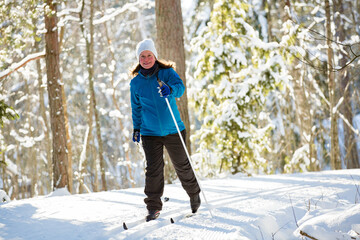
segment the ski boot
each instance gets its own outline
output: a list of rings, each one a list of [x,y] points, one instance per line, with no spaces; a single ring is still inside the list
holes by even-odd
[[[158,218],[160,214],[160,210],[148,210],[148,215],[146,217],[146,222],[148,222],[152,220],[154,220]]]
[[[200,196],[198,193],[197,195],[190,197],[190,202],[192,213],[196,213],[201,204],[201,201]]]

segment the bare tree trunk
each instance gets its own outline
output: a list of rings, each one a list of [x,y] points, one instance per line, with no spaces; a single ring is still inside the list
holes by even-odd
[[[125,158],[127,164],[126,164],[129,175],[130,181],[129,181],[132,187],[135,187],[135,182],[132,173],[129,154],[129,149],[126,149],[123,147]],[[116,86],[115,85],[115,70],[111,70],[111,83],[112,87],[114,90],[112,94],[112,99],[116,109],[120,112],[121,112],[121,110],[116,98],[115,91]],[[115,56],[112,45],[112,42],[110,38],[108,33],[108,29],[106,23],[104,23],[105,33],[106,38],[109,45],[109,49],[111,57],[112,62],[115,62]],[[120,118],[117,118],[119,123],[120,129],[121,132],[124,128],[124,126]],[[129,137],[127,136],[120,136],[120,140],[125,139],[124,141],[126,142],[130,141]],[[123,142],[122,140],[120,143]]]
[[[346,68],[338,74],[341,86],[340,90],[344,100],[342,104],[341,112],[344,116],[349,122],[351,125],[353,122],[353,114],[351,104],[351,93],[352,89],[349,84],[350,84],[350,76],[351,72]],[[355,137],[353,131],[348,127],[344,123],[344,134],[346,155],[344,159],[344,163],[348,169],[360,167],[358,157],[356,146]],[[344,23],[340,16],[345,15],[344,9],[343,5],[342,0],[335,0],[334,3],[334,12],[336,28],[336,37],[338,42],[345,42],[345,34]],[[341,55],[339,63],[340,66],[345,66],[348,60],[347,54],[340,50],[340,55]]]
[[[87,188],[84,177],[86,174],[87,170],[86,168],[88,163],[87,156],[88,151],[89,147],[89,144],[91,136],[91,130],[92,128],[88,126],[88,127],[85,132],[83,147],[80,157],[79,164],[79,174],[77,177],[77,179],[79,183],[78,187],[77,192],[81,194],[83,191],[83,189],[86,189],[87,192],[90,193],[90,189]],[[88,115],[89,119],[89,123],[91,120],[91,125],[92,123],[90,116],[93,116],[89,113]]]
[[[329,0],[325,0],[326,24],[327,49],[328,61],[328,84],[330,103],[330,111],[331,131],[330,129],[331,147],[330,160],[332,169],[341,169],[341,162],[339,161],[338,140],[337,119],[336,114],[333,110],[336,105],[335,92],[335,75],[333,67],[333,50],[331,46],[331,42],[333,38],[331,30],[331,19],[330,12],[331,14]]]
[[[30,179],[31,179],[30,186],[30,197],[35,197],[36,195],[36,187],[38,184],[38,174],[39,172],[35,150],[37,148],[33,147],[32,148],[28,148],[26,152],[27,152],[26,157],[27,155],[27,161],[29,164],[29,166],[31,174]],[[30,137],[33,138],[35,137],[34,133],[35,132],[31,130],[33,126],[33,123],[32,118],[27,118],[26,120],[29,126],[28,126]],[[28,82],[26,78],[24,78],[24,87],[25,95],[30,96],[30,91]],[[31,107],[31,101],[26,101],[26,110],[27,112],[31,112],[32,105]]]
[[[16,184],[18,187],[17,186],[17,191],[16,198],[19,199],[20,199],[20,196],[23,196],[22,188],[23,180],[22,175],[23,177],[23,168],[20,168],[18,172],[19,173],[20,171],[20,177],[19,176],[17,173],[16,178],[17,181]],[[21,166],[20,159],[18,156],[16,159],[16,166]],[[16,149],[16,155],[20,156],[19,155],[19,144],[17,144]],[[19,177],[20,179],[20,181],[19,182]],[[25,197],[21,197],[23,198]]]
[[[38,76],[38,80],[39,84],[38,85],[40,110],[40,114],[44,122],[44,131],[45,139],[44,143],[43,143],[45,148],[46,158],[47,161],[45,165],[46,170],[51,177],[53,173],[51,161],[51,139],[50,128],[48,122],[48,118],[46,114],[45,100],[44,97],[44,90],[40,60],[36,60],[36,64]],[[51,186],[51,181],[46,181],[46,185],[47,191],[50,191],[52,187]]]
[[[68,176],[69,180],[68,189],[71,194],[73,191],[73,179],[72,160],[72,144],[70,136],[70,130],[68,117],[66,96],[64,85],[61,85],[62,89],[63,104],[64,110],[65,125],[66,135],[66,141],[68,153]],[[65,26],[62,26],[60,32],[60,39],[59,48],[61,52],[61,50],[62,42],[65,30]],[[60,72],[60,76],[62,80],[62,76]]]
[[[92,169],[94,170],[93,179],[92,186],[93,184],[93,191],[98,192],[99,190],[99,186],[98,169],[96,155],[96,149],[94,145],[94,139],[92,139],[92,143],[90,144],[93,158],[92,165]]]
[[[319,161],[317,161],[315,143],[315,139],[318,133],[319,132],[316,132],[311,129],[310,130],[310,134],[309,151],[310,167],[310,171],[320,171],[320,168]],[[313,114],[310,110],[310,121],[312,124],[313,120]]]
[[[282,163],[282,167],[284,167],[286,162],[285,159],[291,159],[292,156],[297,148],[296,144],[297,142],[295,138],[295,135],[293,131],[293,126],[287,122],[286,123],[285,136],[283,139],[283,144],[285,145],[284,149],[285,155],[285,157],[283,157],[284,161]],[[298,112],[297,108],[295,113],[292,112],[294,112],[291,108],[287,107],[284,112],[284,113],[290,120],[290,122],[295,122],[297,117]],[[287,102],[289,102],[293,101],[292,97],[291,96],[288,92],[286,96]],[[292,171],[290,172],[293,172],[293,168]]]
[[[88,159],[91,151],[91,143],[93,136],[92,137],[93,125],[93,110],[91,106],[91,99],[89,100],[88,111],[88,128],[85,133],[85,144],[84,149],[82,149],[84,156],[80,156],[79,169],[80,174],[78,177],[79,184],[78,193],[82,193],[84,188],[86,189],[85,185],[86,185],[84,176],[85,177],[88,171],[87,172],[87,167],[89,163]],[[95,155],[93,155],[96,160],[96,154],[97,153],[94,153]],[[93,171],[96,172],[96,168],[93,168]],[[97,192],[97,188],[96,191],[95,191],[93,187],[93,189],[96,193]]]
[[[19,187],[18,174],[16,174],[12,176],[12,185],[14,188],[12,193],[10,197],[11,200],[18,199],[19,199]]]
[[[94,28],[93,24],[94,6],[94,1],[92,0],[90,2],[90,29],[89,40],[85,32],[84,24],[80,24],[86,43],[87,59],[88,70],[89,74],[89,81],[90,101],[90,105],[93,110],[95,118],[96,133],[97,137],[99,150],[98,152],[99,154],[100,168],[102,183],[102,190],[105,191],[107,190],[105,174],[105,162],[103,156],[103,146],[100,127],[100,122],[98,114],[95,94],[94,87],[94,79],[93,81],[94,73]],[[83,14],[85,4],[85,0],[82,0],[82,8],[80,14],[80,22],[84,23]]]
[[[47,82],[49,99],[50,109],[51,125],[53,140],[53,189],[68,187],[68,159],[66,145],[66,138],[63,102],[61,90],[60,74],[59,59],[59,48],[56,9],[56,4],[51,0],[47,0],[46,10],[48,7],[50,11],[45,11],[45,27],[47,31],[45,35],[46,47]]]
[[[7,194],[8,192],[8,188],[6,178],[7,178],[6,175],[6,167],[5,156],[5,152],[3,151],[4,152],[0,152],[1,156],[0,165],[2,171],[1,172],[1,179],[3,183],[3,189]]]
[[[318,169],[316,166],[314,157],[313,144],[312,140],[314,139],[312,135],[312,116],[310,107],[309,100],[306,93],[308,90],[307,82],[304,76],[304,69],[300,69],[296,68],[294,63],[289,66],[289,70],[293,79],[293,84],[295,99],[289,98],[289,101],[294,101],[296,106],[295,113],[295,117],[294,122],[299,126],[300,130],[300,144],[298,145],[295,143],[298,141],[288,141],[293,137],[293,133],[292,129],[288,129],[291,131],[286,131],[287,136],[285,142],[287,146],[287,156],[291,156],[296,149],[303,146],[308,145],[309,147],[309,156],[310,161],[309,168],[310,171],[314,171]],[[280,1],[280,10],[281,22],[285,22],[292,19],[290,13],[292,6],[289,0]],[[291,116],[292,114],[291,112],[287,113]],[[291,136],[287,133],[290,132]]]
[[[68,153],[68,176],[69,180],[68,189],[71,194],[73,190],[73,180],[72,161],[72,145],[70,137],[70,133],[68,117],[67,108],[66,97],[64,87],[62,84],[62,91],[61,89],[63,99],[64,115],[65,124],[66,140],[67,147]]]
[[[171,60],[176,63],[176,70],[186,87],[185,64],[184,35],[183,22],[181,7],[181,0],[156,0],[155,3],[156,15],[157,41],[157,49],[158,49],[160,58]],[[188,110],[187,90],[185,88],[185,92],[178,102],[179,109],[181,117],[185,125],[187,133],[186,138],[186,142],[189,153],[191,154],[190,137],[190,124]]]
[[[102,183],[102,191],[107,191],[107,188],[105,172],[105,161],[103,155],[103,144],[101,136],[101,132],[99,114],[97,108],[95,92],[94,87],[94,33],[94,27],[93,23],[94,9],[94,0],[91,0],[90,3],[90,46],[89,44],[90,49],[89,53],[90,53],[89,57],[90,57],[89,65],[91,69],[91,78],[89,75],[90,89],[91,93],[93,102],[94,114],[95,117],[96,131],[99,148],[99,154],[100,168]]]
[[[92,151],[91,146],[92,148],[91,143],[93,136],[92,131],[93,133],[93,111],[92,102],[91,95],[88,104],[88,115],[87,113],[88,119],[88,129],[85,135],[86,142],[85,143],[85,149],[83,149],[84,153],[83,159],[80,159],[79,165],[79,169],[80,175],[78,181],[79,181],[79,185],[78,192],[81,193],[83,192],[83,188],[85,183],[85,177],[88,171],[87,172],[87,167],[89,163],[88,158],[89,160],[89,154],[90,156]],[[94,154],[93,156],[95,160],[96,158],[96,152],[94,152],[95,156]],[[92,168],[94,172],[98,171],[96,170],[98,169],[90,167]],[[98,192],[97,187],[96,190],[93,187],[93,191]]]
[[[42,143],[45,149],[45,156],[46,162],[44,167],[46,172],[48,172],[48,176],[52,176],[51,152],[51,140],[49,123],[48,118],[46,114],[46,109],[45,105],[44,92],[45,87],[44,86],[41,67],[40,59],[36,59],[36,68],[38,76],[37,78],[38,82],[39,105],[39,113],[43,120],[44,124],[43,131],[44,131],[45,139]],[[35,44],[34,43],[35,51],[36,52],[40,52],[39,41],[37,41],[35,37],[38,29],[36,28],[35,27],[33,31]],[[44,195],[44,192],[48,192],[52,189],[51,185],[51,181],[47,181],[45,180],[46,191],[44,191],[44,187],[41,188],[40,195]],[[37,19],[33,18],[32,21],[34,26],[36,26],[36,23]]]

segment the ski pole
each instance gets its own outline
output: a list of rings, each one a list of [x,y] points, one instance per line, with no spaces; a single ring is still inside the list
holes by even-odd
[[[190,165],[194,173],[196,179],[198,183],[200,189],[204,198],[206,204],[210,213],[211,217],[214,217],[211,210],[210,205],[209,205],[202,187],[200,183],[199,179],[195,171],[192,160],[190,156],[183,138],[181,132],[179,128],[175,117],[172,110],[171,106],[167,97],[165,97],[165,100],[166,102],[172,117],[182,143],[184,149],[189,160]],[[161,81],[158,80],[160,86],[161,88],[162,84]]]

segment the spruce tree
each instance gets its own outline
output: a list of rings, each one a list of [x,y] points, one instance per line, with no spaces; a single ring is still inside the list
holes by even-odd
[[[244,1],[233,1],[217,0],[214,5],[210,20],[201,35],[192,41],[193,52],[197,52],[198,57],[195,75],[196,83],[194,83],[199,90],[195,95],[195,105],[201,114],[202,125],[200,130],[195,134],[195,138],[199,140],[200,147],[198,151],[202,153],[203,159],[209,162],[206,158],[209,152],[215,155],[216,162],[208,163],[221,170],[229,170],[233,173],[254,170],[266,171],[267,165],[266,161],[263,157],[268,147],[268,138],[271,128],[271,124],[266,113],[262,111],[267,94],[272,90],[280,86],[282,81],[287,80],[286,69],[283,62],[280,45],[276,43],[267,43],[260,38],[259,33],[247,22],[254,21],[247,18],[251,6]]]

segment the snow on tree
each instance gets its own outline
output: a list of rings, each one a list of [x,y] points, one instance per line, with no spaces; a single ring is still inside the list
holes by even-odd
[[[6,193],[5,191],[1,190],[0,191],[0,200],[1,204],[3,202],[10,202],[10,198],[9,197]]]
[[[281,86],[283,81],[287,81],[289,77],[281,54],[282,48],[278,43],[274,42],[267,43],[259,37],[259,32],[248,24],[248,16],[251,6],[244,1],[231,1],[219,0],[215,2],[210,21],[199,36],[192,41],[193,52],[198,55],[194,85],[201,90],[194,93],[195,105],[200,112],[203,123],[199,131],[193,137],[199,140],[200,145],[198,150],[202,155],[203,160],[207,162],[206,155],[209,151],[217,155],[217,162],[209,163],[221,170],[230,169],[232,173],[252,171],[267,172],[267,162],[263,155],[269,150],[269,132],[272,126],[267,114],[263,109],[267,93]]]

